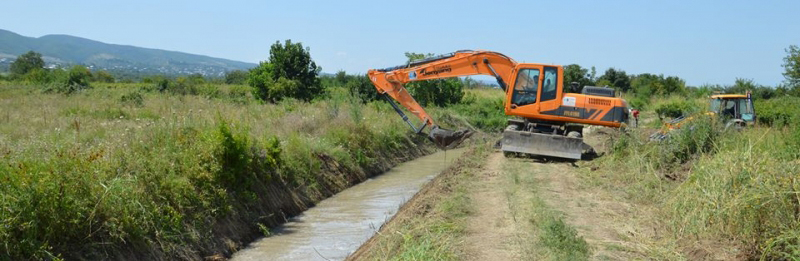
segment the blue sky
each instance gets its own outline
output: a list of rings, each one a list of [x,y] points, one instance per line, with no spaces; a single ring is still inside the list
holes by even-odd
[[[310,47],[312,56],[325,72],[344,70],[350,73],[365,73],[367,69],[391,66],[405,62],[404,52],[444,53],[462,49],[484,49],[502,52],[521,62],[532,62],[596,66],[599,75],[610,66],[632,73],[652,73],[681,76],[691,85],[711,84],[731,84],[736,77],[752,79],[761,84],[774,85],[783,81],[782,59],[788,46],[800,44],[800,1],[475,1],[285,1],[159,1],[155,0],[125,1],[112,0],[98,1],[13,0],[4,2],[0,17],[0,28],[35,37],[50,34],[67,34],[112,43],[179,51],[256,63],[267,58],[269,46],[277,40],[292,39]]]

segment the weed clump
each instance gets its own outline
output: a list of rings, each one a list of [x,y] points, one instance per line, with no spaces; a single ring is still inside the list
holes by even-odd
[[[120,102],[124,105],[132,106],[137,107],[142,107],[144,104],[144,99],[141,93],[137,90],[136,91],[132,91],[122,95],[120,98]]]

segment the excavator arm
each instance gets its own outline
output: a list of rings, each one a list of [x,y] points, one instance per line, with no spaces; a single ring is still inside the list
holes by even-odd
[[[410,82],[475,75],[485,75],[494,76],[497,80],[499,85],[505,90],[506,86],[510,79],[511,71],[515,68],[516,62],[512,59],[502,54],[489,51],[467,51],[455,52],[412,62],[408,64],[389,68],[368,70],[368,75],[379,93],[391,97],[422,121],[422,126],[414,127],[403,113],[396,106],[392,100],[387,100],[394,105],[398,111],[416,132],[420,132],[427,126],[435,127],[435,122],[415,99],[409,93],[404,85]]]
[[[409,64],[387,68],[368,70],[368,76],[380,94],[384,95],[387,100],[416,133],[421,133],[426,126],[431,126],[429,138],[441,148],[451,148],[456,146],[471,135],[471,131],[461,131],[455,132],[439,128],[423,108],[409,93],[404,85],[410,82],[475,75],[488,75],[496,78],[501,88],[506,89],[506,85],[510,80],[509,78],[517,63],[512,59],[500,53],[488,51],[457,51],[452,53],[411,62]],[[422,126],[415,127],[402,110],[395,104],[393,99],[422,121]]]

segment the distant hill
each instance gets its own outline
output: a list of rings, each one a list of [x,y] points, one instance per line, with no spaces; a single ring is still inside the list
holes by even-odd
[[[67,35],[48,35],[37,38],[23,36],[9,31],[0,29],[0,69],[7,68],[16,56],[32,50],[42,54],[48,66],[66,66],[77,64],[85,65],[95,70],[104,70],[131,73],[179,75],[199,73],[208,76],[221,76],[228,71],[240,69],[249,69],[256,66],[255,64],[180,52],[104,43],[88,39]]]

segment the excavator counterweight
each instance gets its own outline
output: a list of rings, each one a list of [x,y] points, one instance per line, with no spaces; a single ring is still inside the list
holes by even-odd
[[[627,103],[622,99],[614,96],[613,90],[596,87],[586,87],[581,94],[564,92],[563,68],[557,65],[526,63],[518,63],[509,57],[496,52],[462,50],[389,68],[368,70],[368,76],[379,93],[384,95],[390,103],[416,133],[422,133],[425,127],[431,126],[427,137],[440,148],[445,149],[454,148],[472,135],[472,130],[452,131],[438,127],[433,120],[406,90],[404,84],[416,81],[476,75],[486,75],[495,77],[499,85],[505,93],[504,106],[505,115],[514,116],[504,132],[501,149],[506,152],[573,159],[580,159],[583,151],[589,148],[582,140],[584,125],[594,125],[612,127],[624,127],[628,120],[628,112]],[[398,103],[423,122],[416,128],[394,101]]]

